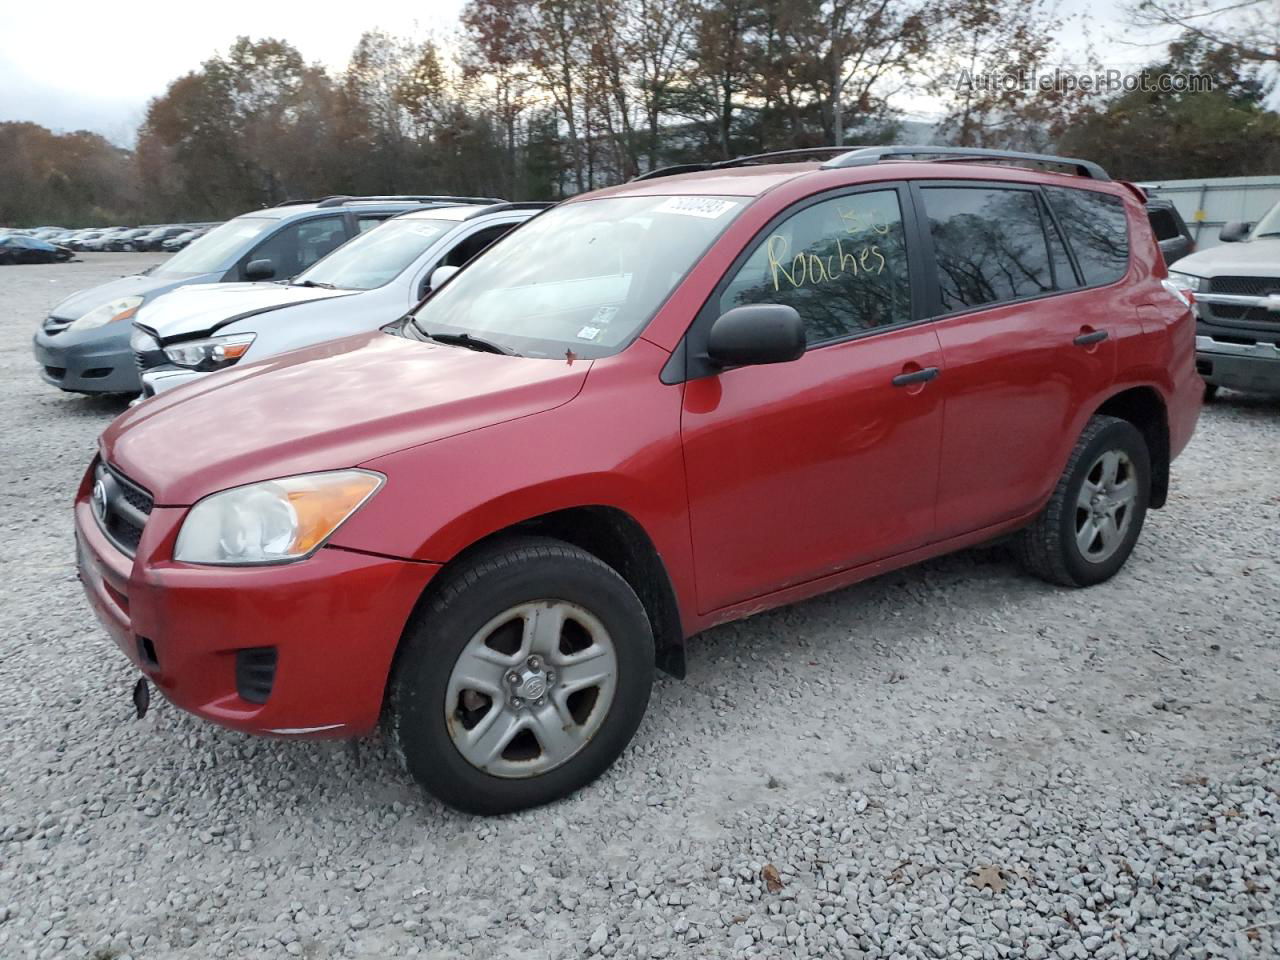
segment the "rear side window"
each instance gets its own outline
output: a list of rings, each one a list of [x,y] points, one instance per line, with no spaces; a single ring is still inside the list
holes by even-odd
[[[987,187],[932,187],[921,190],[933,240],[942,307],[947,312],[1043,294],[1055,290],[1046,235],[1036,194],[1030,190]]]
[[[911,320],[910,284],[901,210],[896,190],[877,190],[825,200],[805,208],[773,227],[733,276],[719,301],[719,313],[747,304],[784,304],[796,309],[804,324],[809,344],[816,344]]]
[[[1158,241],[1174,239],[1180,236],[1181,232],[1171,211],[1166,208],[1158,207],[1148,207],[1148,214],[1149,220]]]
[[[1117,197],[1093,191],[1059,187],[1046,187],[1045,192],[1070,244],[1087,285],[1105,284],[1119,280],[1127,272],[1129,252],[1127,220],[1123,202]]]

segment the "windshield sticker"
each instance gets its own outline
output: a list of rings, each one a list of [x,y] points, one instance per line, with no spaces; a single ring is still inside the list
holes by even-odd
[[[601,332],[600,328],[592,326],[584,326],[577,334],[578,339],[594,341],[598,337]]]
[[[670,198],[655,208],[654,213],[669,213],[706,219],[717,219],[738,206],[738,202],[711,197],[684,196]]]

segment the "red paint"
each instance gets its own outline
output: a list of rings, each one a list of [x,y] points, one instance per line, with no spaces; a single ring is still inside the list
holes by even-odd
[[[102,435],[101,456],[154,494],[157,503],[132,561],[102,536],[88,506],[89,482],[81,484],[75,512],[86,591],[100,619],[136,664],[138,635],[155,643],[162,667],[147,671],[175,704],[219,723],[257,732],[338,724],[328,735],[365,733],[377,720],[393,654],[414,604],[439,567],[481,538],[547,512],[588,505],[615,507],[635,520],[657,548],[674,590],[686,634],[990,538],[1025,524],[1045,502],[1084,423],[1109,397],[1131,387],[1153,388],[1167,408],[1171,451],[1180,452],[1194,429],[1203,387],[1194,371],[1194,332],[1189,313],[1159,284],[1166,272],[1141,205],[1124,186],[1036,172],[950,163],[895,162],[823,172],[804,164],[749,168],[632,183],[600,193],[743,195],[752,202],[692,270],[630,348],[604,360],[545,360],[482,354],[375,334],[338,341],[220,374],[127,411]],[[735,369],[684,384],[662,384],[661,370],[725,271],[765,223],[800,200],[836,187],[915,178],[1006,181],[1088,187],[1126,198],[1133,250],[1129,275],[1118,284],[968,312],[815,349],[793,363]],[[382,472],[387,483],[315,556],[300,563],[250,568],[198,567],[171,560],[177,530],[191,503],[226,487],[292,474],[357,466]],[[235,649],[268,645],[280,649],[276,688],[265,706],[239,700],[231,673]],[[891,386],[894,375],[938,366],[939,378],[907,388]],[[1087,349],[1071,341],[1096,329],[1108,339]]]

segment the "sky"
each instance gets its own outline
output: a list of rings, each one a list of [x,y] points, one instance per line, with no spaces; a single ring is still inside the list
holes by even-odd
[[[430,35],[446,40],[456,32],[464,0],[362,0],[351,2],[280,0],[220,0],[216,3],[153,2],[146,0],[53,0],[36,3],[0,0],[0,120],[31,120],[60,132],[82,129],[97,131],[121,146],[131,146],[149,99],[164,92],[168,83],[230,46],[238,35],[287,38],[311,62],[341,70],[362,32],[373,28],[417,38]],[[1119,4],[1100,4],[1095,0],[1060,0],[1059,9],[1065,16],[1087,15],[1087,33],[1077,24],[1063,33],[1069,38],[1063,59],[1082,57],[1087,35],[1106,64],[1127,69],[1150,59],[1160,48],[1159,37],[1136,37],[1132,28],[1125,27]],[[916,98],[900,104],[913,119],[928,119],[930,102]]]

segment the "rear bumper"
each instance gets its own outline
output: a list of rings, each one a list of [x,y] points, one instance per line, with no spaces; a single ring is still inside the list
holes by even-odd
[[[66,340],[69,330],[51,337],[41,328],[33,337],[33,352],[42,378],[48,383],[70,392],[98,394],[130,394],[140,392],[141,382],[126,337],[121,343],[116,336],[106,337],[97,342]]]
[[[1196,338],[1196,363],[1198,371],[1207,384],[1245,391],[1270,394],[1280,394],[1280,346],[1273,342],[1260,341],[1251,344],[1227,343],[1202,334]]]
[[[189,565],[167,560],[186,508],[156,507],[148,519],[135,560],[122,553],[103,534],[89,504],[89,480],[85,480],[75,503],[77,568],[94,614],[127,657],[175,706],[222,726],[250,733],[288,736],[351,737],[371,732],[378,722],[392,659],[413,606],[438,567],[326,547],[307,560],[290,564],[238,568]],[[264,681],[262,651],[270,651],[265,695],[241,696],[248,688],[236,674],[248,663],[259,692]]]

